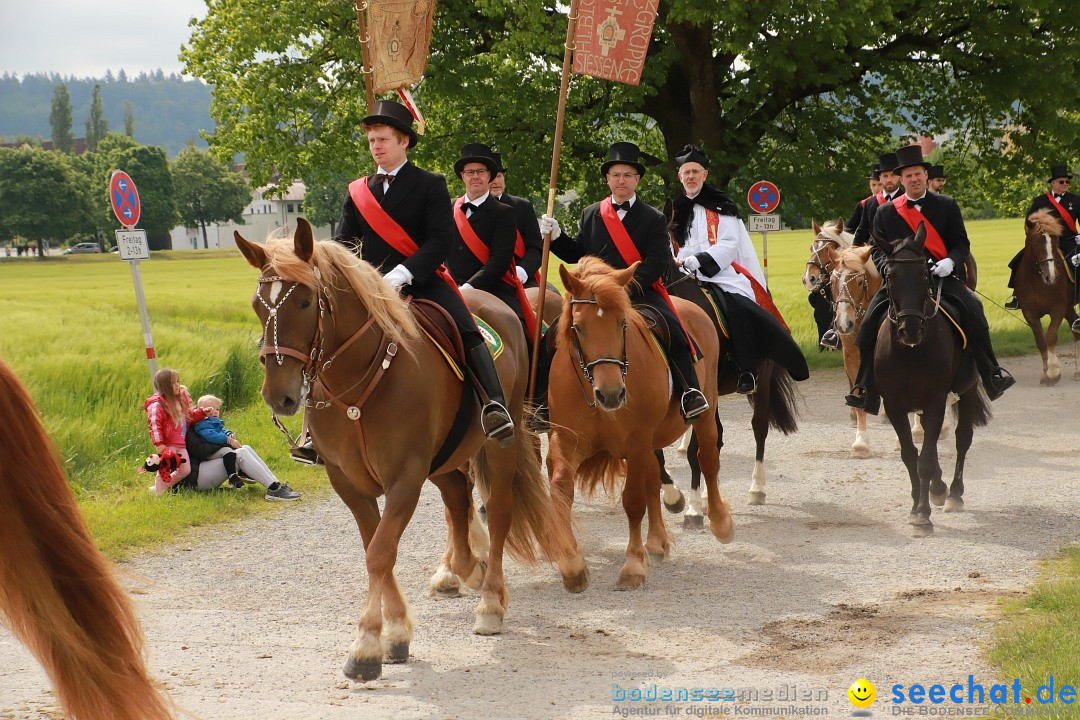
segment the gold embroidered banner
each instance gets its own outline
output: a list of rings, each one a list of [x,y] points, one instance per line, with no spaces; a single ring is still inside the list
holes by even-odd
[[[367,0],[367,29],[373,74],[374,92],[378,93],[418,84],[427,65],[436,0]]]
[[[579,0],[575,40],[573,72],[638,86],[657,12],[658,0]]]

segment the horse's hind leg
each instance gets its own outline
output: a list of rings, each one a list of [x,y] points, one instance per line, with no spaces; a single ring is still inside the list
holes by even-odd
[[[769,430],[770,398],[769,373],[763,373],[758,389],[753,398],[754,410],[751,423],[754,435],[756,448],[754,466],[749,494],[749,505],[765,505],[766,495],[765,489],[766,477],[763,461],[766,441]]]
[[[944,503],[945,486],[941,479],[942,473],[937,445],[944,416],[946,398],[942,398],[936,406],[924,409],[922,416],[924,431],[924,440],[918,459],[918,472],[920,480],[919,499],[917,509],[917,520],[914,524],[914,536],[925,537],[933,534],[933,526],[930,520],[931,511],[930,496],[933,491],[939,502]]]
[[[1048,386],[1054,386],[1060,381],[1061,373],[1061,365],[1056,353],[1056,347],[1060,326],[1063,316],[1052,312],[1048,325],[1046,336],[1047,351],[1045,364],[1046,368],[1045,372]]]
[[[487,571],[483,578],[480,600],[475,610],[474,633],[484,635],[499,634],[502,630],[504,618],[510,599],[505,583],[503,565],[504,548],[513,518],[513,485],[518,452],[533,452],[519,443],[506,448],[487,447],[477,461],[486,463],[483,474],[490,479],[490,494],[486,501],[490,542],[487,560]]]
[[[981,400],[978,394],[978,387],[972,387],[959,401],[959,412],[955,434],[956,452],[957,453],[953,480],[950,487],[949,495],[945,502],[944,512],[961,512],[964,507],[964,483],[963,479],[966,455],[972,443],[974,431],[973,409]]]
[[[683,529],[700,529],[704,527],[704,509],[701,490],[701,470],[699,456],[700,441],[697,434],[693,432],[687,454],[688,461],[691,471],[691,486],[688,497],[688,505],[683,518]]]
[[[734,538],[734,527],[730,512],[730,505],[722,496],[718,488],[718,478],[720,463],[719,455],[720,449],[718,422],[714,422],[714,418],[704,417],[695,426],[695,437],[700,438],[696,456],[700,465],[707,489],[707,512],[709,519],[711,532],[722,543],[730,543]]]
[[[646,550],[651,561],[661,562],[669,556],[671,547],[660,503],[658,483],[660,476],[657,472],[654,479],[652,472],[647,473],[646,496],[646,508],[648,519],[648,530],[645,544]]]
[[[664,454],[662,449],[657,449],[654,454],[659,464],[660,470],[661,492],[664,505],[668,512],[675,514],[681,513],[685,507],[685,497],[674,482],[667,470]]]
[[[871,457],[866,416],[866,412],[860,409],[852,408],[856,419],[856,436],[850,451],[850,456],[853,458],[863,459]]]
[[[431,579],[429,585],[434,594],[455,598],[460,592],[459,578],[464,580],[470,589],[479,589],[484,575],[484,566],[470,548],[471,521],[475,521],[470,486],[467,477],[458,470],[430,478],[442,494],[448,526],[447,546],[438,569]],[[484,525],[476,523],[481,529]]]

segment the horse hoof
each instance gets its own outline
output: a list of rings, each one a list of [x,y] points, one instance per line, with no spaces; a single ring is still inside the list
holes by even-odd
[[[645,583],[645,576],[640,574],[620,573],[619,579],[615,586],[616,590],[620,591],[642,589]]]
[[[685,508],[686,504],[684,495],[680,494],[679,500],[675,503],[669,504],[665,499],[664,506],[667,511],[673,514],[677,514],[682,513]]]
[[[928,521],[924,523],[912,525],[912,536],[916,538],[923,538],[932,536],[934,533],[934,526]]]
[[[478,635],[488,636],[501,634],[503,626],[503,616],[496,614],[483,614],[477,613],[474,625],[473,632]]]
[[[931,504],[936,507],[940,507],[944,505],[946,501],[946,494],[939,494],[929,493],[929,499]]]
[[[918,514],[916,512],[912,512],[909,514],[908,523],[914,526],[920,522]]]
[[[855,445],[851,447],[850,456],[851,458],[860,459],[865,459],[871,457],[870,447],[864,445]]]
[[[392,664],[398,664],[407,662],[409,655],[409,642],[398,641],[400,642],[391,642],[386,650],[385,661]]]
[[[588,588],[589,582],[589,577],[587,568],[578,573],[570,577],[564,576],[563,581],[564,588],[569,592],[574,593],[579,593],[584,591]]]
[[[964,508],[964,502],[962,498],[956,497],[948,497],[945,502],[944,509],[945,512],[962,512]]]
[[[445,586],[447,587],[432,588],[432,596],[437,598],[446,599],[455,599],[461,597],[460,588],[456,586]]]
[[[647,554],[649,561],[650,565],[658,565],[665,561],[668,557],[668,552],[657,552],[649,551]]]
[[[699,514],[685,514],[683,520],[683,529],[704,529],[704,516]]]
[[[765,491],[750,491],[748,501],[749,505],[758,506],[766,504],[766,495]]]
[[[381,675],[382,659],[372,658],[360,660],[350,657],[347,662],[344,668],[344,672],[345,676],[352,680],[367,681],[378,679]]]
[[[715,538],[722,544],[729,544],[735,539],[735,530],[733,522],[729,514],[721,523],[710,523],[710,528]]]

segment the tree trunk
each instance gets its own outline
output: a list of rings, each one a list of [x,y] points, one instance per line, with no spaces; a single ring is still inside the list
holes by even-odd
[[[43,260],[45,256],[43,252],[43,242],[41,238],[36,241],[37,249],[38,259]]]
[[[206,225],[205,221],[200,221],[202,232],[203,237],[204,249],[208,249],[208,241],[207,236]]]

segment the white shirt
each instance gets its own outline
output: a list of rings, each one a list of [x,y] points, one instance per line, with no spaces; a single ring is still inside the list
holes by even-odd
[[[692,209],[692,219],[686,237],[682,239],[678,259],[684,259],[702,252],[708,253],[721,269],[716,275],[707,276],[701,268],[695,273],[699,279],[719,285],[726,292],[736,292],[752,300],[756,300],[751,282],[731,267],[731,262],[736,262],[751,274],[764,286],[764,279],[754,247],[744,224],[738,217],[719,215],[715,244],[709,245],[708,226],[705,207],[695,204]]]
[[[620,220],[624,220],[627,210],[621,208],[617,210],[617,214]],[[632,207],[636,200],[636,194],[629,198],[626,202],[629,202],[630,206]],[[613,202],[613,198],[606,201],[608,202]]]
[[[462,198],[464,203],[470,203],[475,206],[478,206],[487,200],[490,195],[490,190],[475,200],[470,200],[467,194],[462,196]],[[470,218],[473,212],[470,208],[466,208],[465,213],[466,218]]]
[[[382,166],[378,166],[376,172],[378,174],[383,174],[396,177],[396,176],[405,163],[404,162],[391,171],[386,171]],[[382,186],[384,197],[390,186],[390,183],[386,180],[384,180]]]

